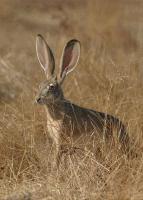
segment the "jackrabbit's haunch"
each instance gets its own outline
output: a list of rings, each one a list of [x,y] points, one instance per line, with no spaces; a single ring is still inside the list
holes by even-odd
[[[42,82],[39,93],[35,101],[40,104],[45,106],[47,114],[47,129],[50,136],[55,145],[56,153],[56,162],[58,166],[64,151],[65,153],[67,149],[73,148],[80,148],[80,143],[82,143],[82,147],[87,145],[89,136],[93,136],[95,140],[99,138],[102,140],[108,141],[112,140],[116,132],[116,137],[119,142],[121,148],[126,152],[129,140],[128,135],[122,122],[117,118],[111,115],[89,109],[83,108],[68,101],[64,96],[62,88],[62,84],[66,76],[74,69],[78,62],[80,54],[80,42],[75,39],[69,41],[64,48],[61,59],[60,68],[60,72],[58,76],[56,76],[55,71],[55,62],[53,54],[50,48],[43,37],[39,33],[36,40],[36,49],[38,60],[46,75],[46,81]]]

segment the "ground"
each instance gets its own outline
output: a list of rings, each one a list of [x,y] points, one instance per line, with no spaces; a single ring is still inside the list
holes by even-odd
[[[0,147],[0,199],[9,200],[81,199],[85,200],[96,199],[121,200],[143,200],[143,135],[142,131],[143,127],[143,107],[142,103],[143,95],[143,60],[142,56],[143,42],[142,36],[143,28],[143,14],[142,10],[143,2],[138,0],[123,0],[119,1],[109,0],[71,0],[43,0],[39,1],[27,0],[23,1],[17,0],[0,0],[0,22],[1,26],[0,35]],[[63,47],[68,40],[75,38],[81,41],[81,55],[79,63],[75,70],[68,77],[64,84],[64,90],[65,96],[73,102],[86,107],[109,113],[118,117],[123,121],[127,128],[131,143],[132,150],[136,156],[128,157],[113,150],[106,152],[103,147],[102,157],[98,159],[87,153],[83,159],[78,158],[76,162],[73,162],[73,158],[69,156],[69,168],[67,169],[61,167],[60,172],[53,170],[51,166],[52,160],[51,147],[48,138],[48,134],[46,130],[46,117],[44,108],[34,103],[39,83],[46,78],[36,58],[35,43],[36,34],[43,34],[54,53],[56,60],[57,73]]]

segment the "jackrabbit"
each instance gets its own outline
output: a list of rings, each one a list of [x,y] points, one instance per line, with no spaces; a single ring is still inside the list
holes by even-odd
[[[47,114],[47,127],[50,137],[55,144],[57,154],[56,155],[56,159],[57,165],[59,165],[63,152],[65,152],[69,149],[73,147],[80,148],[80,145],[83,141],[83,146],[88,143],[88,139],[90,136],[94,136],[95,141],[98,136],[100,139],[109,140],[113,139],[115,133],[120,145],[122,149],[127,150],[128,142],[129,138],[124,126],[122,122],[117,118],[111,115],[89,109],[83,108],[77,105],[76,105],[65,99],[62,88],[61,87],[64,80],[68,73],[74,69],[78,62],[80,54],[80,42],[75,39],[69,41],[64,48],[61,60],[60,67],[60,73],[58,77],[55,74],[55,62],[53,54],[50,48],[43,37],[39,33],[36,40],[36,50],[38,59],[41,66],[45,72],[46,76],[46,81],[42,82],[39,93],[36,99],[36,102],[45,106]]]

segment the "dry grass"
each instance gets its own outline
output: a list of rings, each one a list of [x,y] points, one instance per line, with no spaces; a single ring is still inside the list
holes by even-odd
[[[44,0],[40,1],[34,1],[30,0],[20,1],[0,0],[0,19],[1,27],[0,36],[0,129],[0,199],[13,200],[34,200],[38,199],[42,200],[57,199],[81,199],[86,200],[90,199],[135,200],[143,199],[143,136],[142,132],[143,126],[143,104],[142,106],[143,93],[142,46],[143,48],[142,31],[143,27],[141,21],[143,16],[142,9],[143,3],[139,1],[128,0],[122,1],[106,0],[93,0],[87,1],[83,0],[73,1],[60,0],[48,1]],[[85,153],[84,156],[75,158],[69,156],[68,160],[69,166],[66,170],[64,164],[59,173],[52,170],[52,148],[48,140],[48,134],[46,131],[46,116],[43,108],[34,104],[34,99],[38,85],[44,77],[37,60],[35,50],[35,37],[37,33],[44,34],[50,46],[54,49],[58,64],[62,48],[67,40],[74,38],[81,40],[82,46],[82,52],[80,63],[75,72],[69,76],[65,83],[64,87],[65,95],[73,101],[80,105],[116,115],[126,124],[130,137],[133,150],[137,153],[137,157],[127,159],[126,156],[118,154],[116,151],[103,151],[101,158],[97,158],[89,152]]]

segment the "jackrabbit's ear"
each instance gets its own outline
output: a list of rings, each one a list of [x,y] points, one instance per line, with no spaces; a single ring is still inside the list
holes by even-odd
[[[78,62],[80,54],[80,42],[78,40],[72,39],[74,40],[70,40],[66,45],[63,51],[62,58],[61,56],[60,71],[60,77],[61,81],[63,81],[66,75],[73,70],[76,66]]]
[[[55,62],[53,54],[50,48],[43,37],[39,34],[38,33],[36,40],[36,50],[38,59],[41,66],[44,70],[47,77],[48,78],[52,76],[54,72],[55,66]]]

